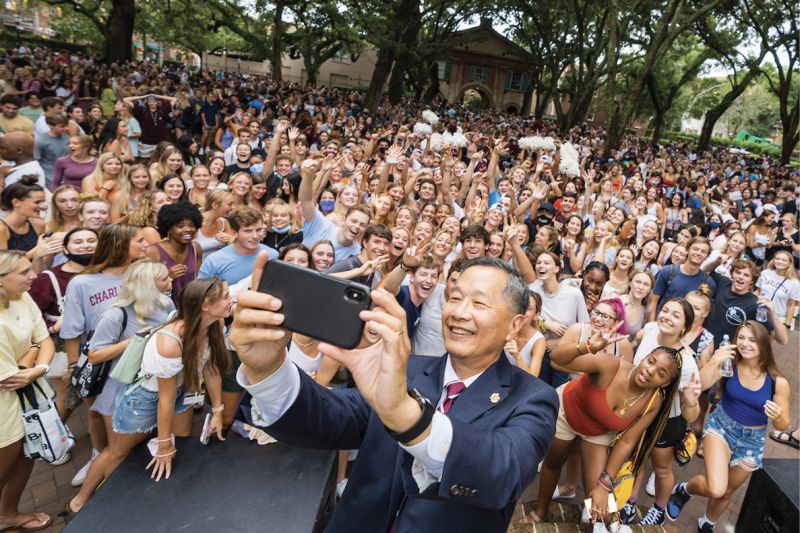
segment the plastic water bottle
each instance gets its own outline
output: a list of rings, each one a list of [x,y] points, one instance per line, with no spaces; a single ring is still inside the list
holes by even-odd
[[[732,359],[728,358],[722,363],[720,367],[720,375],[723,377],[733,377],[733,368]],[[719,347],[725,346],[730,344],[729,336],[725,334]]]
[[[768,315],[768,307],[761,305],[757,306],[756,320],[761,323],[766,323]],[[764,296],[763,292],[761,296]]]

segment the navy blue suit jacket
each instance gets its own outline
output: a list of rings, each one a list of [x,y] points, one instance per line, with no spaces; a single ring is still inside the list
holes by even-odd
[[[512,365],[502,356],[458,397],[447,415],[453,426],[452,444],[447,456],[441,480],[430,485],[421,493],[411,473],[414,458],[391,438],[380,420],[356,389],[329,390],[318,385],[302,371],[299,397],[278,421],[263,429],[280,441],[303,447],[343,450],[359,449],[359,454],[349,478],[348,486],[326,530],[330,532],[388,532],[396,517],[395,533],[428,531],[445,532],[506,532],[517,500],[536,475],[538,463],[542,460],[554,436],[558,405],[556,392],[543,382]],[[446,358],[411,356],[408,368],[408,383],[437,405],[441,395]],[[244,395],[241,412],[251,424],[250,396]]]

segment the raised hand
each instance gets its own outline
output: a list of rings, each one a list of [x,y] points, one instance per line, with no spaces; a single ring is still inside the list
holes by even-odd
[[[689,383],[681,392],[683,403],[692,407],[696,406],[700,395],[702,392],[701,382],[699,376],[696,372],[693,372]]]
[[[627,338],[625,335],[618,335],[617,332],[624,322],[619,320],[616,324],[604,330],[594,331],[588,340],[588,344],[591,349],[592,353],[596,353],[602,350],[608,346]]]

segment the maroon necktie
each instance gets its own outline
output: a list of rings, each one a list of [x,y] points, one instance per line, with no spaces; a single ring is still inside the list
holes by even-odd
[[[453,404],[459,395],[464,391],[466,387],[462,381],[456,381],[446,385],[446,397],[442,403],[440,410],[443,414],[447,414],[452,407]]]

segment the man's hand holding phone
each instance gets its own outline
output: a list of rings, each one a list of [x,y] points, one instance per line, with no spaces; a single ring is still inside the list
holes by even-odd
[[[284,323],[284,317],[280,312],[282,301],[272,296],[251,289],[240,294],[238,298],[233,322],[230,333],[230,340],[243,364],[245,374],[251,383],[257,383],[270,376],[283,364],[285,357],[285,349],[291,337],[289,331],[279,326]],[[258,288],[264,267],[268,260],[268,253],[260,252],[255,262],[251,287]]]

